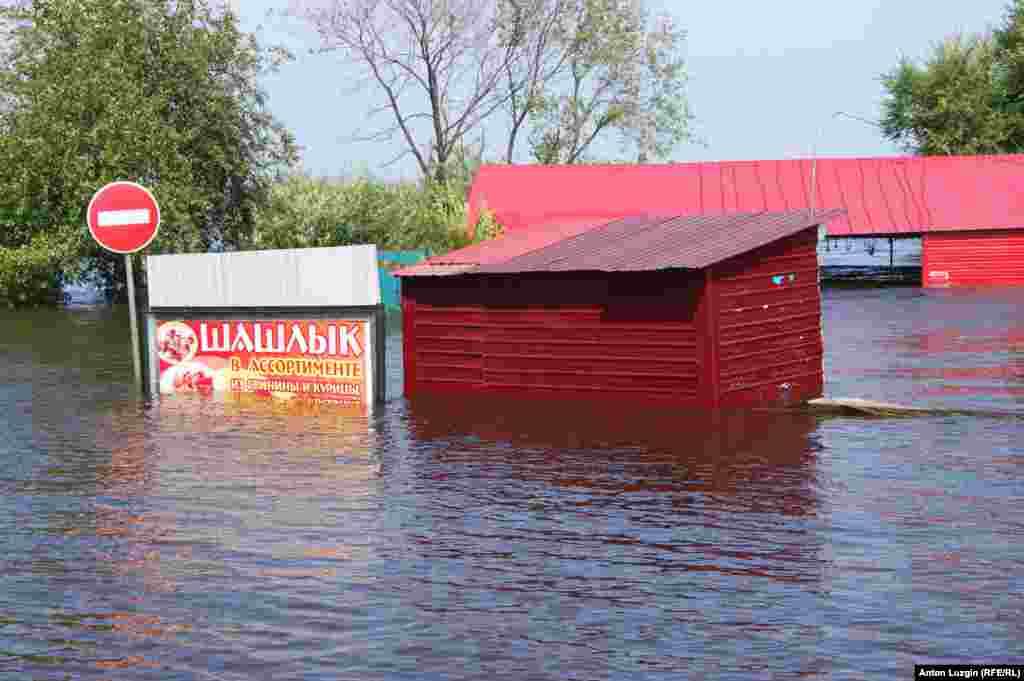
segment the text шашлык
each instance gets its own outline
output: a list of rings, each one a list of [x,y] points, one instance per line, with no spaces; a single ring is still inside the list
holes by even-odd
[[[201,322],[199,326],[199,353],[223,353],[232,352],[323,355],[349,357],[360,357],[364,349],[359,339],[360,326],[328,323],[325,329],[318,329],[317,323],[275,322],[221,322],[217,324]]]

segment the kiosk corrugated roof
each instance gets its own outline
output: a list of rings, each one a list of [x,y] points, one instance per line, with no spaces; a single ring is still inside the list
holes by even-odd
[[[476,269],[482,265],[501,263],[509,259],[544,247],[606,223],[608,218],[576,218],[535,225],[529,230],[510,231],[500,237],[469,246],[441,255],[430,257],[414,265],[395,270],[394,276],[422,276],[426,275],[441,276],[465,273]]]
[[[844,212],[838,209],[812,214],[807,211],[740,213],[724,215],[672,216],[633,216],[587,227],[567,229],[561,239],[528,241],[521,237],[534,233],[532,229],[514,232],[495,240],[457,251],[397,272],[399,276],[447,275],[477,273],[510,273],[552,271],[644,271],[674,268],[700,269],[834,219]],[[489,244],[488,250],[478,248]]]

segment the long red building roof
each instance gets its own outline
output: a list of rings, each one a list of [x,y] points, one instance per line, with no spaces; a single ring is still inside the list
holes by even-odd
[[[489,208],[509,231],[567,220],[596,222],[634,215],[726,214],[744,212],[784,212],[811,208],[812,159],[686,163],[662,165],[486,165],[481,167],[470,191],[470,219],[474,223],[482,207]],[[827,224],[831,236],[913,235],[926,232],[991,229],[1024,229],[1024,155],[988,156],[825,158],[816,160],[814,203],[816,209],[843,209],[846,213]]]

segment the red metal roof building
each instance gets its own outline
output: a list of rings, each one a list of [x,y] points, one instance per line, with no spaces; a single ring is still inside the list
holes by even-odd
[[[717,215],[739,212],[807,210],[812,207],[844,209],[844,214],[826,225],[830,237],[922,237],[924,285],[931,286],[991,284],[1024,284],[1024,155],[957,157],[905,157],[691,163],[664,165],[585,165],[577,166],[493,165],[481,167],[471,190],[469,201],[471,224],[486,206],[509,231],[531,230],[558,220],[601,220],[641,214],[676,215]]]
[[[488,242],[429,259],[394,273],[402,278],[403,338],[406,395],[443,391],[475,391],[603,395],[616,398],[651,398],[692,405],[725,406],[808,399],[822,395],[823,378],[817,245],[817,226],[836,217],[836,212],[789,211],[679,217],[637,216],[620,219],[529,227]]]

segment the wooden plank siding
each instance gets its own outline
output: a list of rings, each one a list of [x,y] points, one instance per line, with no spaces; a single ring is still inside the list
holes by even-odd
[[[698,339],[693,317],[698,288],[686,272],[592,274],[586,277],[549,274],[510,276],[423,278],[408,282],[405,309],[413,319],[406,325],[415,342],[408,344],[407,373],[412,367],[414,390],[486,390],[496,392],[543,392],[617,396],[643,396],[689,402],[697,400],[699,389]],[[455,291],[451,287],[451,279],[461,279]]]
[[[798,234],[723,262],[713,267],[718,370],[721,405],[743,405],[804,400],[821,396],[823,389],[821,305],[818,271],[816,230],[808,229]]]

